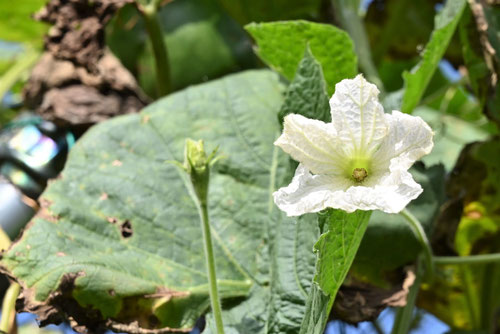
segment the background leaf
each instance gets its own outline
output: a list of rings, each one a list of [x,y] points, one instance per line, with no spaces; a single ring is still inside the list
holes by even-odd
[[[208,307],[208,291],[198,217],[192,198],[184,183],[186,176],[167,161],[183,159],[184,138],[188,137],[204,139],[207,149],[220,145],[220,153],[227,157],[212,176],[210,190],[210,210],[220,290],[222,297],[246,296],[251,286],[268,284],[269,278],[261,274],[269,271],[267,244],[267,232],[275,222],[271,193],[275,184],[282,184],[285,175],[289,175],[287,159],[272,144],[279,132],[276,113],[282,101],[282,88],[275,75],[265,71],[243,73],[175,94],[152,105],[139,114],[116,118],[95,127],[82,138],[71,152],[61,180],[52,184],[43,196],[44,208],[24,235],[3,257],[2,265],[20,281],[31,298],[31,306],[47,304],[56,307],[74,300],[81,307],[63,309],[80,321],[98,321],[101,316],[125,323],[138,319],[140,327],[150,328],[163,327],[189,328]],[[60,300],[48,298],[69,285],[74,286]],[[91,308],[99,312],[86,312],[81,308]]]
[[[499,141],[491,140],[487,142],[472,143],[464,148],[448,182],[447,190],[451,205],[455,202],[461,203],[457,210],[459,225],[448,229],[448,233],[454,236],[454,251],[459,255],[484,254],[500,252],[500,219],[498,214],[500,193],[498,187],[500,180],[500,172],[498,168],[500,153]],[[418,303],[454,328],[481,330],[492,332],[494,327],[498,325],[498,317],[495,321],[495,313],[500,305],[498,297],[500,293],[500,263],[491,263],[487,264],[451,265],[443,265],[438,267],[436,278],[430,286],[425,286]]]
[[[452,1],[447,1],[441,12],[436,16],[434,29],[430,39],[424,51],[422,60],[413,68],[411,72],[405,72],[403,75],[405,82],[405,91],[401,108],[403,113],[411,113],[417,105],[424,93],[426,88],[434,73],[448,45],[467,3],[465,0],[456,0]]]
[[[273,271],[267,273],[270,285],[254,285],[251,294],[246,300],[235,303],[227,302],[225,312],[223,312],[225,330],[226,334],[248,333],[257,334],[294,334],[298,332],[306,309],[306,298],[309,293],[315,268],[315,261],[316,257],[312,251],[313,246],[319,235],[318,225],[316,215],[306,215],[296,218],[286,218],[282,212],[275,212],[278,217],[273,234],[270,253],[271,254],[270,263]],[[215,325],[212,316],[207,314],[207,328],[204,333],[216,333]]]
[[[353,44],[347,33],[333,26],[305,21],[283,21],[281,22],[263,23],[259,24],[253,23],[245,27],[255,40],[257,44],[256,52],[265,63],[291,81],[304,54],[308,43],[312,53],[321,65],[327,85],[327,91],[329,95],[334,94],[335,84],[343,79],[352,78],[357,74],[357,58],[354,52]]]
[[[321,235],[314,248],[318,254],[317,271],[314,280],[319,286],[323,292],[334,296],[345,278],[358,249],[369,221],[371,211],[359,211],[349,214],[341,210],[330,210],[326,223],[328,230]]]
[[[253,21],[257,22],[270,21],[274,21],[290,19],[311,18],[318,16],[318,11],[320,10],[321,0],[315,0],[304,1],[300,0],[276,0],[272,1],[264,0],[217,0],[229,14],[241,24],[249,23]]]
[[[228,73],[254,67],[256,66],[256,59],[251,49],[251,41],[241,26],[212,1],[176,0],[162,7],[159,13],[159,19],[164,32],[164,38],[168,49],[173,88],[179,90],[189,85],[214,79]],[[131,4],[122,8],[108,26],[107,33],[107,42],[111,49],[122,61],[129,70],[136,75],[141,86],[150,96],[155,96],[155,87],[156,83],[153,53],[146,33],[142,17]]]

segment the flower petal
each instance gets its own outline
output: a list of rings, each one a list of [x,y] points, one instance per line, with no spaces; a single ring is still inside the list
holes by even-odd
[[[307,213],[318,212],[328,207],[328,201],[333,192],[342,192],[350,186],[350,182],[347,179],[340,177],[321,175],[312,175],[304,164],[299,164],[291,183],[286,187],[281,188],[273,194],[275,203],[282,211],[286,212],[288,216],[298,216]]]
[[[276,140],[274,144],[280,147],[294,159],[302,163],[311,171],[316,174],[340,174],[344,168],[347,160],[342,150],[339,149],[337,134],[335,129],[332,124],[328,124],[318,120],[309,119],[303,116],[295,114],[288,114],[284,120],[284,129],[282,135]]]
[[[387,114],[385,115],[389,128],[389,134],[383,141],[378,151],[373,156],[374,166],[378,166],[382,168],[395,164],[401,169],[406,170],[410,168],[412,164],[423,156],[431,152],[433,145],[433,133],[428,124],[419,117],[401,113],[393,110],[392,115]]]
[[[347,154],[352,156],[369,154],[375,151],[378,147],[381,140],[387,135],[387,126],[382,105],[379,103],[378,98],[379,91],[375,85],[366,81],[362,75],[358,75],[355,79],[343,80],[336,85],[336,90],[330,101],[332,121],[343,144]]]
[[[311,175],[305,166],[300,164],[290,185],[280,189],[273,194],[276,205],[289,216],[298,216],[306,213],[317,212],[327,208],[341,209],[351,213],[357,210],[380,210],[387,213],[398,213],[412,200],[418,197],[423,190],[420,185],[416,183],[408,172],[397,168],[382,176],[380,178],[374,187],[355,186],[347,179],[339,177],[330,177],[323,175]]]

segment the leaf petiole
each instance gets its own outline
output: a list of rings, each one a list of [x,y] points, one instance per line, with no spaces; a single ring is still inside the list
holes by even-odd
[[[428,277],[432,277],[434,272],[434,260],[430,243],[423,228],[421,224],[415,216],[410,212],[406,209],[403,209],[399,214],[408,222],[410,227],[414,233],[421,246],[423,250],[424,256],[424,260],[428,271],[427,273]]]

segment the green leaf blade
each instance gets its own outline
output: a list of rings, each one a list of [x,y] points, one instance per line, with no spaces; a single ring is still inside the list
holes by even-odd
[[[326,80],[328,94],[334,94],[335,84],[343,79],[354,77],[357,73],[357,59],[352,41],[346,33],[334,26],[298,20],[299,21],[285,21],[259,24],[253,23],[245,27],[256,41],[258,46],[256,51],[265,63],[291,81],[304,54],[307,43],[321,66]]]
[[[329,101],[326,89],[326,85],[321,66],[315,59],[310,50],[309,46],[307,46],[303,58],[299,64],[297,71],[293,80],[286,91],[284,102],[278,115],[281,124],[285,116],[289,114],[300,114],[308,118],[321,120],[325,122],[330,122],[331,118],[329,106]]]
[[[434,29],[430,39],[423,53],[422,60],[413,68],[411,72],[406,72],[402,74],[405,82],[405,90],[401,108],[403,113],[411,113],[418,104],[424,93],[426,88],[430,81],[452,37],[467,3],[465,0],[455,0],[453,1],[448,1],[440,13],[436,16]]]
[[[327,221],[329,230],[320,237],[314,248],[318,255],[317,273],[314,279],[324,293],[335,296],[350,268],[369,222],[371,211],[359,211],[349,214],[341,210],[332,210]]]
[[[266,234],[277,218],[270,210],[269,203],[275,182],[281,184],[288,173],[287,159],[271,145],[280,131],[275,115],[282,101],[282,87],[276,75],[267,71],[250,71],[188,89],[153,104],[139,114],[116,118],[91,129],[72,150],[61,179],[50,186],[43,196],[44,208],[23,236],[3,257],[2,266],[18,279],[26,290],[32,292],[31,305],[46,305],[54,294],[64,290],[62,301],[76,301],[81,308],[93,308],[92,317],[101,318],[112,317],[116,322],[127,325],[136,320],[143,329],[165,327],[189,329],[209,307],[207,282],[198,216],[185,175],[168,161],[183,159],[185,137],[202,138],[208,150],[220,144],[220,153],[227,157],[219,162],[211,176],[209,209],[211,218],[220,293],[224,297],[246,297],[251,289],[257,290],[269,279],[262,269],[268,267]]]
[[[327,231],[321,235],[319,239],[314,246],[314,249],[317,254],[316,271],[314,278],[314,283],[308,297],[305,316],[302,322],[299,334],[323,334],[335,297],[347,274],[351,266],[369,222],[372,211],[364,211],[358,210],[352,213],[348,213],[342,210],[336,210],[332,209],[318,218],[324,222],[324,227]]]

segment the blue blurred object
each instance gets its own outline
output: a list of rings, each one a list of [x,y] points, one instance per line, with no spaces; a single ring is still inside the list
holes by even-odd
[[[447,333],[451,328],[431,314],[420,309],[415,312],[420,312],[422,316],[417,328],[410,331],[410,334],[442,334]],[[379,334],[371,322],[361,322],[356,326],[345,323],[341,321],[333,321],[328,324],[325,334]],[[378,317],[377,322],[383,333],[391,333],[392,328],[395,316],[395,309],[389,309],[384,310]]]
[[[3,108],[18,108],[22,106],[22,101],[20,95],[12,93],[11,91],[8,91],[3,97],[0,101],[0,107]]]
[[[18,326],[29,325],[37,325],[37,317],[35,314],[27,313],[18,313],[16,318]],[[51,325],[44,327],[52,330],[57,330],[64,334],[79,334],[73,330],[68,324],[64,323],[59,325]],[[190,334],[199,334],[201,333],[199,329],[195,328]],[[106,334],[126,334],[124,333],[115,333],[111,331],[107,331]]]
[[[449,81],[453,83],[457,82],[462,78],[462,74],[456,69],[453,66],[450,62],[445,59],[442,59],[439,63],[439,68],[444,77],[446,77]]]
[[[23,47],[21,43],[14,42],[2,40],[0,38],[0,59],[4,60],[8,60],[24,52],[25,52],[25,48]]]
[[[11,238],[15,238],[20,230],[31,218],[36,212],[38,208],[36,200],[45,188],[48,179],[56,177],[64,165],[67,153],[74,143],[74,138],[72,134],[65,130],[58,129],[53,123],[44,121],[40,117],[29,114],[25,114],[6,125],[0,133],[0,225]]]

